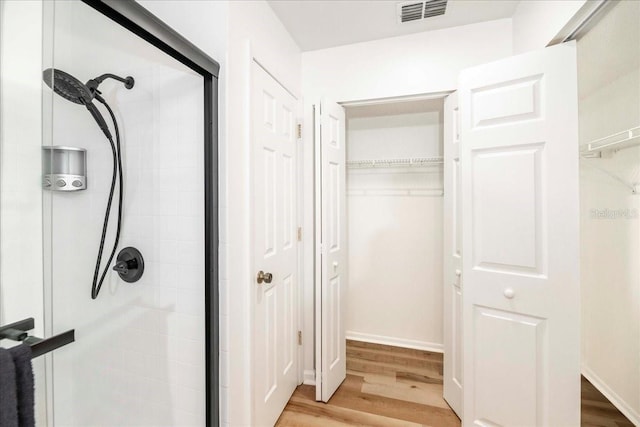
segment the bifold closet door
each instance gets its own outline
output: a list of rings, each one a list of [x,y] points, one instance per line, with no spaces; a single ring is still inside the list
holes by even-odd
[[[454,92],[445,99],[444,108],[444,248],[444,310],[444,367],[443,372],[444,398],[460,418],[462,415],[462,357],[463,353],[462,346],[462,251],[461,196],[460,185],[461,175],[458,95]]]
[[[463,299],[464,373],[464,424],[468,426],[575,426],[580,425],[579,227],[578,139],[576,45],[571,42],[468,69],[461,73],[460,84],[463,244],[463,275],[465,282]]]
[[[316,116],[316,192],[319,197],[316,201],[316,244],[316,324],[315,328],[316,344],[316,400],[327,402],[346,377],[345,319],[347,274],[346,221],[346,178],[345,115],[344,108],[335,103],[324,100],[315,106]]]

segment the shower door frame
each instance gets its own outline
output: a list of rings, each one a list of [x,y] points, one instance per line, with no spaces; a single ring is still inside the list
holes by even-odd
[[[204,80],[204,161],[205,181],[204,185],[205,213],[205,306],[206,410],[206,426],[219,426],[219,307],[218,288],[219,284],[218,269],[218,140],[218,81],[220,66],[217,62],[134,0],[80,0],[84,3],[138,36],[202,76]]]

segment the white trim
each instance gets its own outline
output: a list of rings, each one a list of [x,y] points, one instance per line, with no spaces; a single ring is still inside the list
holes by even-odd
[[[247,190],[243,204],[250,209],[244,213],[243,222],[249,229],[244,239],[248,244],[248,250],[244,255],[248,257],[249,272],[244,278],[248,282],[249,296],[249,309],[247,321],[248,333],[244,338],[245,343],[248,347],[248,358],[245,362],[248,366],[250,374],[246,380],[249,396],[227,396],[227,407],[231,408],[231,399],[247,400],[249,405],[248,417],[250,424],[254,423],[256,403],[255,392],[255,386],[256,370],[254,362],[258,356],[255,347],[255,319],[256,301],[253,272],[256,271],[256,263],[254,251],[254,234],[255,228],[253,212],[255,212],[254,201],[254,174],[253,170],[254,164],[252,118],[253,101],[252,97],[254,86],[253,80],[254,74],[253,46],[250,40],[247,40],[245,46],[246,50],[244,59],[246,68],[244,72],[245,84],[243,85],[245,102],[243,114],[245,131],[243,141],[246,151],[244,159],[249,165],[244,186]],[[231,321],[227,327],[229,337],[234,332],[231,328]],[[230,373],[229,378],[229,385],[234,380]],[[229,413],[227,420],[231,421],[231,413]],[[229,310],[231,313],[231,305],[229,301]],[[231,166],[227,164],[227,169]]]
[[[419,188],[393,189],[375,188],[373,189],[353,189],[347,190],[347,197],[368,196],[393,197],[395,196],[408,197],[418,196],[419,197],[442,197],[444,194],[444,188]]]
[[[453,92],[453,90],[449,91],[436,92],[419,94],[373,99],[359,100],[339,102],[340,105],[344,107],[358,107],[363,106],[383,104],[415,101],[437,99],[443,99]]]
[[[583,363],[582,366],[582,375],[597,389],[621,412],[636,426],[640,426],[640,413],[637,412],[610,388],[596,373]]]
[[[303,384],[308,385],[315,386],[316,384],[316,374],[315,370],[304,370],[304,377]]]
[[[314,220],[314,231],[315,235],[314,246],[314,315],[313,336],[315,347],[315,359],[314,363],[315,373],[315,383],[316,387],[315,396],[316,401],[322,401],[322,371],[321,367],[322,353],[322,330],[321,326],[322,312],[322,295],[321,291],[322,281],[322,252],[321,243],[322,239],[321,228],[321,157],[320,142],[321,100],[315,100],[312,107],[313,113],[313,144],[314,152],[313,165],[314,187],[314,204],[313,208]]]
[[[252,58],[253,62],[254,62],[261,68],[275,81],[286,91],[297,101],[299,101],[299,97],[292,92],[287,86],[272,73],[254,56]]]
[[[428,351],[432,352],[443,353],[443,344],[423,341],[377,335],[350,331],[346,331],[346,339],[364,342],[407,348]]]
[[[589,31],[608,10],[620,0],[592,0],[584,2],[584,4],[552,40],[546,46],[551,46],[580,38]]]
[[[297,346],[297,354],[298,360],[297,365],[298,371],[297,376],[299,385],[304,383],[305,378],[304,365],[304,318],[304,296],[305,292],[304,279],[304,234],[301,240],[297,241],[297,302],[298,306],[297,311],[297,330],[303,337],[302,343]],[[296,214],[297,218],[297,230],[302,229],[304,233],[304,148],[304,139],[302,135],[298,139],[298,126],[304,127],[304,106],[301,100],[296,99],[296,106],[297,110],[296,115],[296,166],[297,180],[296,184],[297,210]],[[296,232],[296,239],[299,237]]]

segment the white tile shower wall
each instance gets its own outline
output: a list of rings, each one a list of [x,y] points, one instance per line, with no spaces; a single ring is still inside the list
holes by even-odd
[[[38,2],[1,2],[1,71],[2,75],[0,133],[1,148],[0,155],[0,206],[2,210],[0,216],[1,249],[0,254],[0,283],[1,287],[0,310],[0,323],[17,321],[27,317],[37,318],[37,328],[34,333],[42,334],[42,306],[37,302],[42,300],[42,210],[41,181],[41,146],[42,124],[41,104],[42,26],[42,4]]]
[[[57,97],[54,101],[54,144],[80,146],[88,150],[88,190],[79,193],[55,194],[53,201],[53,312],[55,330],[76,327],[77,343],[59,351],[54,360],[55,422],[59,425],[204,425],[205,411],[204,288],[204,224],[203,87],[202,78],[79,2],[57,2],[56,7],[56,37],[55,66],[85,80],[106,72],[135,76],[136,86],[130,91],[109,80],[102,84],[103,94],[115,111],[121,130],[125,179],[123,227],[119,247],[136,246],[145,256],[145,273],[140,281],[132,284],[124,283],[110,270],[98,300],[90,300],[90,288],[111,175],[112,161],[108,143],[85,109]],[[107,253],[113,243],[117,206],[114,201],[105,249]]]
[[[2,78],[0,93],[0,325],[31,317],[35,318],[35,328],[31,333],[40,337],[44,334],[43,291],[43,272],[42,217],[43,207],[41,185],[41,148],[42,128],[41,83],[43,20],[43,6],[41,1],[21,2],[1,0],[0,5],[0,74]],[[46,424],[44,359],[34,359],[36,387],[36,412],[38,424]],[[3,340],[3,347],[12,344]]]

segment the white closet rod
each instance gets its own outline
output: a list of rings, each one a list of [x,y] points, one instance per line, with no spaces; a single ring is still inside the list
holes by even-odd
[[[581,154],[586,157],[591,157],[598,152],[605,150],[613,150],[615,151],[640,145],[640,126],[639,126],[598,139],[582,145],[580,149]]]
[[[353,168],[360,169],[365,168],[388,167],[414,167],[435,166],[443,164],[443,157],[417,157],[415,158],[382,159],[359,160],[347,161],[347,168]]]

